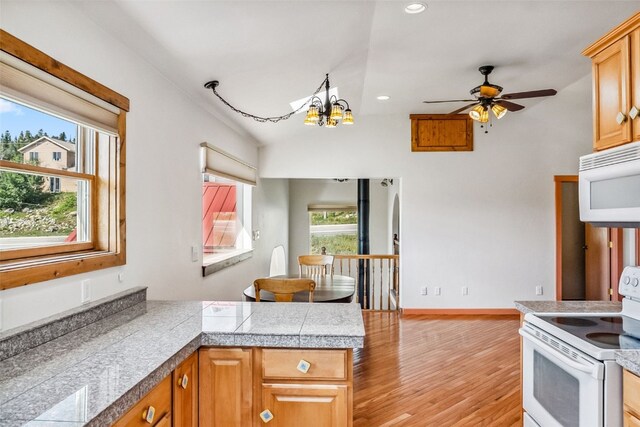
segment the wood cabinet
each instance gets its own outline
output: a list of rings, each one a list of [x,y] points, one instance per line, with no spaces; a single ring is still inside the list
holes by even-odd
[[[248,426],[252,424],[253,406],[252,349],[240,348],[201,348],[199,352],[199,373],[200,377],[199,410],[199,421],[201,427],[212,426]]]
[[[413,114],[410,115],[411,125],[411,144],[412,151],[473,151],[473,121],[467,114]]]
[[[592,60],[593,84],[593,114],[594,150],[602,150],[634,141],[640,139],[640,120],[637,116],[640,111],[640,11],[583,51],[584,55],[589,56]]]
[[[629,426],[640,427],[640,378],[627,370],[623,370],[623,391],[624,425],[625,427]]]
[[[352,349],[331,350],[305,349],[221,348],[200,348],[199,353],[199,368],[200,382],[199,409],[201,426],[259,426],[264,425],[261,415],[268,417],[270,426],[293,427],[308,425],[316,427],[351,427],[353,420],[353,386]]]
[[[280,427],[308,426],[321,427],[346,427],[350,425],[347,410],[348,385],[340,385],[302,384],[297,383],[275,384],[263,383],[262,388],[262,407],[269,410],[273,415],[273,420],[269,422],[269,426]]]
[[[172,391],[171,382],[171,375],[169,375],[147,394],[130,410],[114,424],[114,427],[148,427],[152,426],[161,427],[171,426],[171,395]]]
[[[261,349],[260,363],[261,367],[259,379],[260,383],[261,407],[259,412],[268,410],[274,418],[268,424],[275,426],[298,426],[307,425],[333,427],[352,426],[353,396],[352,350],[344,349],[339,350],[293,349]]]
[[[195,352],[179,365],[172,373],[173,395],[173,403],[172,407],[173,417],[173,427],[194,427],[198,426],[198,398],[199,384],[198,366],[199,362],[198,353]]]

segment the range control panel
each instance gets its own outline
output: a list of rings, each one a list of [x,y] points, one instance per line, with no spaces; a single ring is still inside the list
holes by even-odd
[[[619,282],[619,293],[625,296],[631,297],[637,300],[640,300],[640,267],[627,266],[624,269]]]

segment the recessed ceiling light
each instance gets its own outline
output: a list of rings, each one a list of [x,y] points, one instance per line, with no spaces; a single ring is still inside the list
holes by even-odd
[[[424,12],[427,8],[427,4],[426,3],[418,2],[414,2],[409,4],[404,9],[406,13],[411,14],[416,14]]]
[[[389,96],[385,95],[384,95],[377,96],[377,99],[383,101],[389,100],[390,98]]]

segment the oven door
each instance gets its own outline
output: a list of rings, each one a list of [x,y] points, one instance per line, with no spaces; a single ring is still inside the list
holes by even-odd
[[[523,359],[522,363],[523,375],[523,408],[538,425],[546,427],[603,427],[604,414],[604,364],[568,347],[553,337],[534,327],[525,323],[520,330],[523,340]]]

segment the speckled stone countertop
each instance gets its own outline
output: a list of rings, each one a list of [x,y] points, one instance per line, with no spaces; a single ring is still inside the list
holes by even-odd
[[[640,350],[622,350],[616,352],[616,362],[624,368],[628,370],[636,375],[640,376]]]
[[[219,302],[144,301],[6,359],[0,362],[0,426],[31,425],[79,426],[84,425],[101,426],[113,423],[196,349],[203,345],[322,348],[362,348],[364,341],[364,330],[360,308],[357,304],[336,304]]]
[[[525,314],[530,313],[591,313],[608,312],[612,313],[621,311],[622,307],[621,302],[599,301],[516,301],[515,304],[516,309]]]

